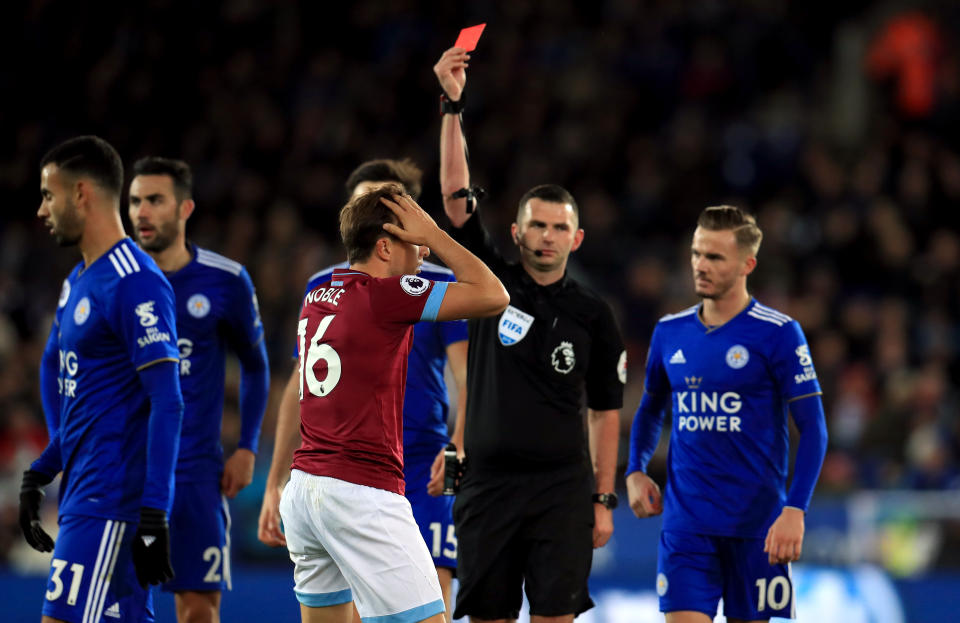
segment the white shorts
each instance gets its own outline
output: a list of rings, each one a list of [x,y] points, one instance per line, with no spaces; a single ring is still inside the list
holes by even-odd
[[[444,604],[435,566],[405,497],[398,494],[333,478],[308,474],[299,470],[292,470],[291,477],[281,496],[280,510],[290,557],[294,564],[295,592],[300,603],[310,607],[332,606],[353,600],[362,619],[377,618],[378,623],[413,623],[445,611]]]

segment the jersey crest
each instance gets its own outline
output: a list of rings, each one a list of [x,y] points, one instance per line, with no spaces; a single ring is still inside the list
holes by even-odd
[[[73,317],[76,324],[80,325],[84,324],[90,315],[91,309],[90,301],[88,297],[82,297],[75,307]]]
[[[747,365],[749,358],[749,354],[746,348],[738,344],[729,348],[726,354],[726,362],[728,366],[734,369],[740,369]]]
[[[511,346],[522,340],[527,334],[534,321],[534,317],[510,305],[508,306],[501,316],[498,325],[498,334],[500,342],[505,346]]]
[[[656,590],[658,595],[662,597],[667,593],[669,585],[668,580],[665,574],[659,573],[657,577],[656,586]]]
[[[62,286],[61,291],[58,302],[58,307],[62,308],[66,305],[71,291],[71,287],[70,283],[68,279],[64,279]]]
[[[199,319],[208,315],[211,309],[211,304],[208,297],[201,293],[197,293],[188,298],[187,304],[187,309],[191,316]]]
[[[262,323],[260,312],[258,298],[255,292],[252,296],[252,303],[255,316],[254,323],[254,327],[259,327]]]

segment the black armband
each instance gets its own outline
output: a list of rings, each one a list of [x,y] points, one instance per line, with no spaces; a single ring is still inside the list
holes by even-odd
[[[460,114],[465,106],[465,93],[462,92],[459,101],[451,101],[445,92],[440,95],[440,108],[441,114]]]
[[[472,186],[468,187],[462,188],[449,195],[451,199],[466,198],[466,213],[469,214],[475,210],[477,202],[482,199],[486,193],[485,189],[479,186]]]

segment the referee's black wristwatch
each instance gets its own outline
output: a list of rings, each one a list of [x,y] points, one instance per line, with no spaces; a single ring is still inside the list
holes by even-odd
[[[616,508],[618,504],[618,498],[617,493],[611,492],[609,493],[594,493],[592,496],[593,503],[602,504],[606,509],[612,510]]]

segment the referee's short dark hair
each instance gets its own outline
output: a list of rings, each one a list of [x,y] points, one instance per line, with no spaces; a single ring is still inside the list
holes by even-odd
[[[415,200],[419,199],[422,189],[422,180],[423,172],[410,158],[400,160],[388,159],[378,159],[365,162],[356,168],[349,176],[345,184],[348,196],[352,195],[356,186],[364,182],[394,182],[403,186],[406,192]]]
[[[534,187],[527,191],[521,198],[519,202],[516,220],[518,226],[523,216],[523,212],[529,200],[536,198],[547,202],[565,204],[570,204],[575,218],[575,226],[579,225],[579,211],[578,206],[572,194],[564,188],[555,184],[543,184]]]
[[[350,199],[340,212],[339,219],[341,237],[350,263],[360,262],[369,258],[378,240],[383,237],[393,237],[382,228],[384,223],[398,223],[397,219],[393,212],[379,200],[384,197],[390,199],[394,195],[404,195],[404,188],[396,183],[389,183]]]
[[[728,230],[733,231],[738,248],[749,253],[755,257],[758,253],[762,239],[762,232],[758,226],[755,217],[747,213],[738,207],[730,205],[721,205],[704,208],[697,221],[697,226],[710,231],[724,231]]]
[[[172,179],[177,202],[179,203],[192,197],[193,176],[189,164],[182,160],[155,156],[147,156],[136,161],[133,166],[133,175],[166,175]]]
[[[40,163],[41,170],[49,164],[54,164],[61,170],[75,176],[87,176],[113,196],[119,198],[123,184],[123,166],[119,153],[106,141],[94,135],[85,135],[72,138],[57,145],[44,155]]]

